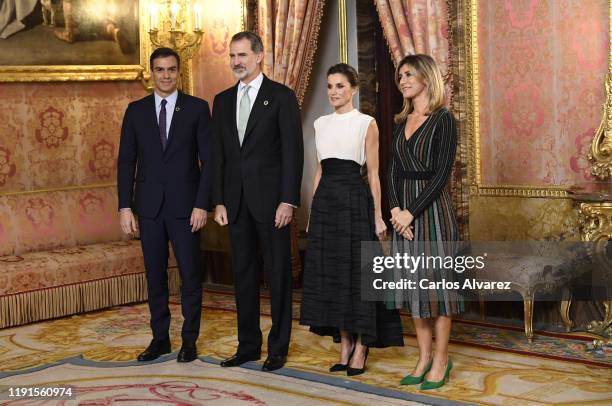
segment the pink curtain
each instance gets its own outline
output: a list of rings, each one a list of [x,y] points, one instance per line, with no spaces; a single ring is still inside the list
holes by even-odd
[[[319,29],[325,0],[260,0],[258,10],[258,23],[259,33],[264,43],[264,52],[263,71],[269,78],[286,85],[294,90],[301,106],[312,68],[314,54],[317,48]]]
[[[439,65],[446,82],[449,83],[449,49],[448,10],[446,0],[374,0],[384,33],[390,48],[393,59],[396,64],[405,56],[409,54],[429,54]]]

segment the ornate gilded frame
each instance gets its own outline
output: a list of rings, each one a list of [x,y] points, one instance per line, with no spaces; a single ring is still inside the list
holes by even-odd
[[[609,180],[612,176],[612,0],[609,9],[609,27],[610,43],[608,63],[608,71],[605,84],[606,98],[603,107],[603,115],[601,123],[595,133],[587,158],[592,163],[591,174],[601,180]]]
[[[466,18],[465,35],[466,63],[467,122],[468,182],[471,196],[492,196],[534,198],[569,198],[568,191],[571,185],[547,186],[532,186],[497,184],[483,184],[481,173],[480,126],[480,103],[479,73],[478,16],[478,8],[479,0],[464,0],[464,14]],[[604,107],[604,117],[601,125],[593,141],[591,154],[598,168],[606,167],[609,175],[612,158],[612,64],[610,64],[606,87],[606,103]],[[611,8],[610,29],[612,34],[612,1]]]
[[[140,64],[136,65],[62,65],[52,66],[48,65],[38,66],[0,66],[0,82],[50,82],[73,81],[108,81],[131,80],[140,80],[148,77],[149,70],[148,65],[148,56],[152,50],[148,33],[148,18],[147,1],[139,0],[139,33],[140,43],[139,47],[140,55]]]

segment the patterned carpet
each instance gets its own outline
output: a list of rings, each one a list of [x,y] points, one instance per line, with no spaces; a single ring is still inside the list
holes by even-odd
[[[592,339],[576,334],[549,333],[545,332],[536,335],[532,344],[528,342],[522,328],[501,326],[483,322],[464,320],[456,320],[452,327],[451,342],[455,344],[465,344],[488,349],[562,360],[576,361],[595,366],[612,367],[612,350],[608,348],[593,350],[591,344]],[[209,289],[206,293],[205,307],[235,311],[233,293],[217,289],[213,290]],[[409,315],[402,314],[404,334],[408,336],[415,336],[414,326]],[[299,319],[300,303],[298,292],[294,297],[293,315],[295,320]],[[269,303],[265,295],[262,301],[262,312],[270,316]],[[172,300],[178,304],[181,298],[177,297]]]
[[[374,402],[378,405],[420,404],[360,392],[339,387],[281,375],[272,375],[246,368],[231,369],[221,368],[214,363],[200,360],[187,364],[179,364],[166,356],[162,362],[151,365],[136,364],[98,363],[89,362],[78,358],[34,372],[2,379],[2,385],[23,385],[25,379],[30,385],[45,386],[70,385],[74,387],[73,398],[66,400],[66,404],[107,405],[119,404],[144,405],[156,404],[171,405],[299,405],[367,405]],[[5,402],[1,405],[22,405],[19,401]]]
[[[465,337],[476,340],[479,336],[472,332],[485,327],[470,325],[453,334],[454,343],[450,349],[455,366],[449,384],[437,391],[421,392],[415,387],[401,387],[397,384],[419,357],[413,336],[405,337],[405,347],[371,351],[366,374],[353,378],[327,372],[327,368],[337,360],[337,346],[331,340],[314,335],[295,322],[287,367],[274,374],[262,374],[257,363],[251,363],[245,368],[226,370],[213,364],[233,353],[236,347],[236,322],[232,296],[224,293],[206,292],[201,335],[198,343],[201,360],[188,365],[178,364],[172,360],[176,353],[150,365],[136,364],[133,360],[151,338],[148,329],[148,310],[145,304],[127,306],[9,329],[0,330],[0,385],[63,382],[83,389],[83,404],[109,405],[115,403],[144,405],[158,403],[147,396],[170,396],[169,391],[179,398],[165,404],[197,405],[202,404],[318,404],[434,404],[446,405],[467,404],[500,405],[612,405],[612,369],[607,358],[598,360],[608,367],[591,364],[591,360],[564,361],[531,354],[493,350],[472,345]],[[180,305],[173,303],[171,332],[174,351],[180,347]],[[261,323],[264,334],[270,328],[270,319],[264,315]],[[563,344],[548,347],[562,355]],[[501,348],[505,341],[496,342],[495,337],[489,337],[490,342]],[[0,404],[58,404],[54,403],[10,403],[0,399]],[[262,304],[264,314],[269,310],[265,299]],[[516,345],[513,339],[509,339],[510,345]],[[66,405],[78,404],[67,400]]]

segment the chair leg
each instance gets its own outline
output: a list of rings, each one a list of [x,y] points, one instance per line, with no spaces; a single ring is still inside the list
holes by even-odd
[[[572,301],[572,295],[570,289],[564,287],[562,294],[562,299],[560,305],[560,316],[563,323],[565,327],[566,332],[570,332],[574,325],[573,321],[571,319],[569,314]]]
[[[523,295],[522,293],[524,305],[524,315],[525,333],[529,343],[533,343],[533,310],[535,291],[527,290]]]
[[[612,300],[609,300],[605,302],[604,301],[605,315],[603,323],[604,328],[609,328],[612,324]]]

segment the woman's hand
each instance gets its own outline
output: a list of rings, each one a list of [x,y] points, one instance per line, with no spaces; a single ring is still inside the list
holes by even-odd
[[[385,223],[381,217],[377,217],[375,221],[375,232],[378,238],[378,239],[382,241],[386,235],[386,232],[387,228]]]
[[[414,238],[411,224],[414,218],[412,214],[407,210],[400,210],[398,211],[392,211],[392,215],[391,222],[395,230],[404,238],[408,240],[412,240]]]

